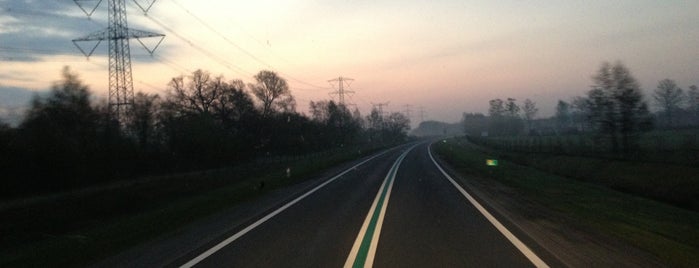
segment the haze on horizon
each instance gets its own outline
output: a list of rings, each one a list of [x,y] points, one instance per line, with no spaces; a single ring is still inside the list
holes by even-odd
[[[403,111],[406,104],[425,107],[428,119],[456,122],[463,112],[486,112],[489,99],[513,97],[521,101],[530,97],[540,108],[540,116],[552,116],[556,101],[584,94],[589,88],[591,77],[603,61],[622,61],[639,81],[649,100],[649,92],[664,78],[674,79],[682,89],[699,82],[699,21],[697,1],[450,1],[252,1],[244,2],[218,1],[171,0],[157,1],[146,17],[129,1],[129,27],[166,34],[166,39],[151,58],[135,40],[131,42],[135,90],[164,94],[167,82],[173,77],[201,69],[233,79],[251,82],[254,74],[263,69],[275,70],[289,81],[300,112],[307,112],[308,102],[335,98],[328,80],[341,76],[355,78],[350,88],[356,93],[349,98],[366,114],[373,103],[389,102],[388,111]],[[0,89],[15,87],[37,90],[49,88],[53,81],[58,80],[62,66],[70,65],[97,95],[106,95],[107,85],[106,43],[99,46],[96,55],[86,60],[70,41],[106,27],[106,2],[88,19],[73,1],[0,0]]]

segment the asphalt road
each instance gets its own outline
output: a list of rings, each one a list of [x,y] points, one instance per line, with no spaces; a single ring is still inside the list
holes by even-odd
[[[542,261],[493,217],[468,200],[466,192],[456,186],[437,166],[430,156],[427,142],[387,152],[350,169],[346,172],[327,181],[253,222],[239,228],[227,238],[190,254],[181,265],[185,267],[372,267],[546,267]]]

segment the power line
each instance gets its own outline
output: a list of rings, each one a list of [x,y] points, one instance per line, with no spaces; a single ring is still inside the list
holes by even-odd
[[[291,63],[290,61],[278,54],[271,48],[271,45],[268,40],[266,43],[256,38],[246,30],[235,23],[229,18],[228,21],[229,23],[234,24],[240,30],[247,35],[247,37],[251,39],[266,49],[274,56],[287,63]]]
[[[219,57],[217,57],[210,52],[206,50],[199,46],[198,46],[188,39],[177,33],[169,27],[164,24],[156,19],[150,16],[148,16],[149,19],[173,35],[212,60],[216,62],[230,70],[244,75],[253,76],[253,74],[224,60]]]
[[[262,65],[283,75],[297,82],[308,86],[315,87],[319,89],[327,89],[327,88],[315,85],[296,78],[290,75],[279,70],[251,53],[235,43],[220,32],[190,11],[178,2],[179,1],[172,0],[172,2],[202,25],[220,37],[230,45],[234,47],[238,50],[244,53]]]

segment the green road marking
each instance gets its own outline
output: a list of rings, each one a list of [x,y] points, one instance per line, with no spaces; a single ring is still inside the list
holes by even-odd
[[[391,183],[395,178],[395,174],[397,171],[397,165],[395,163],[391,170],[391,174],[386,182],[385,187],[384,187],[379,200],[373,212],[369,225],[365,234],[362,240],[361,245],[354,263],[353,262],[353,267],[364,267],[373,235],[375,231],[377,222],[388,190]],[[395,162],[399,163],[400,161]]]
[[[389,170],[382,184],[364,221],[346,261],[343,267],[372,267],[378,245],[378,242],[382,227],[383,219],[387,210],[387,205],[389,201],[393,184],[396,179],[397,173],[400,165],[410,151],[420,144],[414,144],[400,155]]]

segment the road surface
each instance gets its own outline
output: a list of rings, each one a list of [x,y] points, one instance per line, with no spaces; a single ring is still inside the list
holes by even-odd
[[[190,267],[401,267],[546,267],[546,263],[517,237],[471,197],[440,169],[429,153],[429,143],[421,143],[401,147],[370,158],[315,186],[291,200],[286,201],[254,221],[238,227],[230,235],[183,256],[175,266]]]

